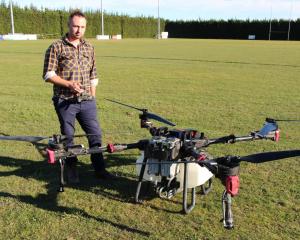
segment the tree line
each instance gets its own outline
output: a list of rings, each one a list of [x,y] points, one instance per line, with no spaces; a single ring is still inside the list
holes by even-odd
[[[166,21],[165,26],[165,31],[169,32],[169,37],[174,38],[201,38],[208,39],[206,38],[219,39],[248,39],[249,35],[255,35],[255,39],[264,40],[270,39],[269,37],[273,40],[286,40],[288,37],[288,31],[289,33],[289,40],[300,40],[300,18],[295,21],[281,20],[271,20],[271,24],[269,20],[226,20],[228,21],[220,20],[210,20],[202,21],[204,20],[190,21]]]
[[[300,40],[300,19],[289,22],[288,20],[272,20],[271,25],[269,20],[204,20],[182,21],[184,20],[174,21],[160,19],[160,27],[161,31],[167,31],[170,38],[201,38],[224,39],[248,39],[249,35],[255,35],[255,39],[265,40],[270,38],[273,40],[286,40],[289,32],[289,40]],[[69,14],[73,9],[65,10],[38,9],[32,5],[24,8],[14,5],[13,9],[15,32],[29,34],[39,34],[40,37],[49,38],[56,38],[64,35],[67,31],[67,22]],[[123,38],[152,38],[157,36],[157,18],[144,16],[136,17],[131,17],[127,15],[120,15],[116,13],[104,13],[104,34],[111,35],[121,34]],[[97,11],[89,11],[85,12],[88,22],[88,27],[86,31],[86,37],[94,38],[97,35],[101,34],[101,13],[98,9]],[[0,6],[0,34],[6,34],[11,31],[10,16],[10,10],[3,0]]]
[[[67,24],[69,13],[74,9],[64,10],[38,9],[33,6],[22,8],[18,6],[13,6],[14,22],[15,33],[37,34],[41,37],[50,38],[56,38],[63,35],[68,31]],[[152,38],[157,36],[157,19],[153,17],[139,16],[141,17],[131,17],[127,15],[111,14],[104,13],[104,31],[105,35],[111,35],[122,34],[122,37],[127,38]],[[87,17],[88,25],[85,36],[94,38],[97,35],[102,34],[101,23],[101,12],[99,11],[88,11],[84,12]],[[6,34],[11,32],[10,13],[10,7],[3,2],[0,5],[0,34]],[[164,29],[165,20],[160,20],[161,29]]]

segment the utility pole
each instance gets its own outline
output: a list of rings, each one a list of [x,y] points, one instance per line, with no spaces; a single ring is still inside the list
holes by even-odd
[[[270,19],[269,32],[269,40],[271,40],[271,36],[272,26],[272,7],[271,5],[271,10]]]
[[[102,37],[104,34],[104,24],[103,11],[102,4],[102,0],[101,1],[101,33]]]
[[[287,40],[289,41],[290,40],[290,36],[291,24],[292,13],[293,7],[293,0],[291,2],[290,14],[288,28],[288,33]]]
[[[289,41],[290,40],[290,36],[291,22],[291,18],[289,21],[288,29],[288,33],[287,40]]]
[[[11,22],[11,33],[14,34],[15,34],[14,27],[14,22],[13,11],[12,0],[10,0],[10,8]]]
[[[158,1],[158,26],[157,39],[160,39],[161,38],[160,33],[160,19],[159,6],[159,0]]]

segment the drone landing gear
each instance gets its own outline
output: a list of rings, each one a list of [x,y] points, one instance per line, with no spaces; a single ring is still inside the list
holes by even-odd
[[[59,180],[60,184],[59,182],[59,187],[58,192],[64,192],[64,187],[65,183],[64,178],[64,173],[65,159],[60,158],[59,160],[60,168]]]
[[[224,228],[229,229],[229,230],[234,228],[233,221],[233,216],[231,208],[232,203],[232,199],[231,194],[224,190],[222,197],[222,201],[223,217],[223,222]]]
[[[148,158],[144,157],[141,168],[139,178],[137,187],[136,192],[135,199],[135,203],[142,203],[142,200],[140,199],[139,198],[141,187],[143,179],[146,166],[147,160],[147,159]]]
[[[188,184],[188,173],[187,168],[188,164],[186,161],[184,164],[184,176],[183,193],[183,211],[186,215],[187,214],[192,211],[192,210],[195,206],[196,201],[196,187],[192,188],[191,197],[191,203],[192,204],[188,205],[187,200],[188,196],[187,198],[188,188],[187,189]]]
[[[211,177],[208,181],[208,186],[207,186],[204,184],[199,187],[201,187],[201,191],[200,194],[202,195],[206,195],[211,191],[212,187],[212,179]]]

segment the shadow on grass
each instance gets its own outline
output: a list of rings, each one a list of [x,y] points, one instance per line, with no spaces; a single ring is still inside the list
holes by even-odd
[[[53,199],[48,197],[50,196],[46,194],[40,194],[36,197],[34,197],[27,195],[18,195],[16,196],[9,193],[0,192],[0,197],[7,197],[17,199],[17,200],[25,203],[34,205],[36,207],[46,210],[50,211],[70,214],[77,215],[88,219],[92,219],[99,222],[109,224],[119,229],[138,234],[145,236],[150,236],[150,233],[127,226],[126,225],[113,222],[107,219],[92,216],[80,209],[74,208],[70,208],[62,206],[58,206],[57,204],[53,204],[53,202],[48,200],[52,200]]]
[[[121,202],[134,203],[135,196],[137,184],[137,176],[129,173],[124,173],[121,171],[112,172],[118,176],[116,180],[99,180],[94,177],[94,172],[90,165],[79,162],[78,164],[79,166],[80,184],[69,185],[71,187],[79,190],[86,191],[91,191],[97,195],[101,195],[107,198]],[[108,169],[112,167],[122,167],[130,165],[135,166],[136,159],[136,155],[131,155],[127,154],[125,159],[123,154],[115,154],[106,156],[107,168]],[[142,199],[149,200],[155,197],[152,190],[147,184],[143,183],[140,195],[141,195]],[[110,192],[118,192],[115,194]]]
[[[78,164],[78,168],[80,179],[80,184],[66,184],[65,187],[66,192],[70,188],[82,191],[92,192],[93,193],[115,201],[130,203],[135,203],[135,197],[138,177],[130,173],[125,173],[121,171],[113,171],[119,177],[115,180],[99,180],[94,177],[94,172],[90,164],[86,164],[79,161]],[[58,164],[52,165],[47,164],[46,160],[42,161],[35,161],[11,158],[9,157],[0,157],[0,165],[12,167],[18,167],[18,169],[7,172],[0,172],[0,176],[9,176],[13,175],[25,178],[32,178],[47,182],[47,187],[48,197],[53,200],[56,200],[58,194],[59,182],[59,168]],[[135,166],[136,160],[136,155],[128,154],[114,154],[110,155],[106,155],[107,168],[114,167],[123,167],[129,165]],[[159,196],[155,192],[153,184],[150,182],[144,181],[142,186],[139,199],[143,201],[148,201]],[[164,211],[168,213],[174,213],[178,214],[180,212],[149,204],[150,207],[156,210]],[[37,146],[35,146],[42,155],[44,144]],[[182,202],[171,199],[165,200],[171,202],[174,204],[182,204]],[[56,206],[58,203],[52,201],[50,207]]]
[[[30,204],[42,209],[55,212],[73,214],[77,214],[86,218],[95,220],[99,222],[107,223],[119,229],[149,237],[150,233],[138,229],[132,228],[123,224],[113,222],[107,219],[96,217],[91,215],[80,209],[72,207],[59,206],[57,201],[58,191],[58,172],[59,174],[58,166],[50,166],[44,161],[35,161],[19,159],[7,157],[0,157],[0,165],[10,167],[16,167],[17,169],[10,171],[0,172],[0,177],[10,176],[14,175],[19,177],[28,178],[35,178],[33,179],[49,182],[46,186],[47,190],[47,194],[39,194],[36,198],[29,195],[13,195],[9,193],[0,192],[0,196],[5,197],[13,198],[25,203]],[[131,197],[133,186],[136,186],[136,181],[128,179],[120,176],[117,181],[103,181],[95,179],[92,175],[91,167],[87,164],[79,163],[79,171],[84,175],[83,180],[81,183],[75,186],[67,185],[66,188],[72,188],[79,189],[83,191],[90,191],[118,201],[124,201],[123,198],[127,199]],[[116,190],[120,195],[114,195],[108,192],[112,189]]]

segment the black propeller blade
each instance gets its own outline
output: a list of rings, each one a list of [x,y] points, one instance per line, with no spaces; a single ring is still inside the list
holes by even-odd
[[[153,119],[160,122],[167,124],[174,127],[175,126],[176,126],[175,124],[161,117],[160,116],[153,113],[151,113],[147,112],[146,114],[149,119]]]
[[[105,100],[115,103],[125,106],[131,108],[138,110],[138,111],[147,112],[147,109],[138,108],[133,106],[122,103],[114,100],[105,98]]]
[[[38,142],[42,140],[52,138],[50,137],[31,136],[0,136],[0,140],[4,140],[19,141],[32,142],[30,143]]]
[[[71,136],[67,135],[54,135],[50,137],[48,136],[14,136],[4,135],[0,135],[0,140],[17,141],[23,141],[32,143],[36,143],[43,140],[49,139],[53,139],[55,138],[60,140],[61,141],[67,140],[69,136],[70,137],[80,137],[96,135],[98,134],[78,134],[80,135],[75,135]]]
[[[289,150],[287,151],[283,151],[269,152],[253,154],[246,156],[240,157],[236,160],[239,161],[244,161],[252,163],[262,163],[270,161],[279,160],[281,159],[295,157],[300,156],[300,150]]]
[[[266,118],[266,121],[269,122],[276,122],[280,121],[285,122],[300,122],[300,120],[294,119],[278,119]]]
[[[171,126],[176,126],[175,124],[163,118],[156,114],[148,112],[148,110],[146,109],[139,108],[129,105],[113,100],[104,98],[106,99],[105,100],[122,105],[127,107],[132,108],[136,110],[141,111],[147,118],[151,119],[167,124]]]

